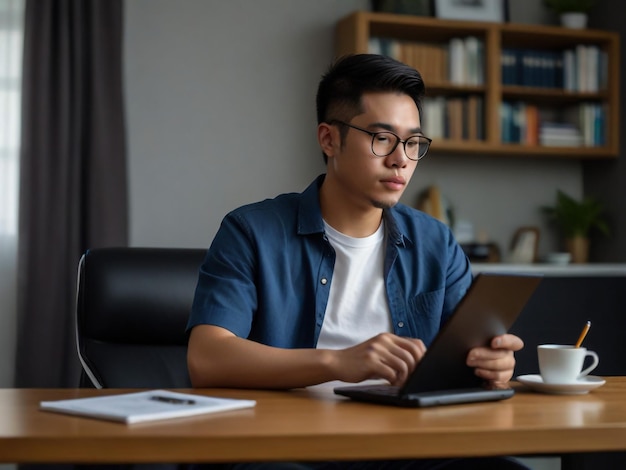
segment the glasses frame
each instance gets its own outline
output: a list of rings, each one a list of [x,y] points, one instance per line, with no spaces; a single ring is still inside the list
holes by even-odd
[[[384,131],[374,132],[345,122],[340,120],[333,119],[328,123],[333,124],[339,124],[360,131],[369,135],[372,137],[371,144],[371,150],[374,155],[378,157],[384,157],[388,156],[394,152],[399,144],[402,143],[404,152],[407,158],[412,161],[420,161],[427,153],[433,140],[421,134],[414,134],[405,140],[401,139],[398,135],[390,131]],[[391,134],[396,138],[396,142],[391,150],[386,155],[379,155],[374,150],[374,144],[376,136],[380,134]],[[414,159],[409,156],[406,150],[406,142],[413,137],[418,137],[426,140],[428,144],[425,151],[422,155],[418,155],[417,159]]]

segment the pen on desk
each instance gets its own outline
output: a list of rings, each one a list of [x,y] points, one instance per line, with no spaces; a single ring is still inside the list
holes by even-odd
[[[183,399],[165,396],[158,395],[154,395],[149,398],[152,400],[171,404],[192,405],[196,403],[194,400],[188,399]]]
[[[591,326],[591,322],[587,321],[575,345],[575,348],[579,348],[581,345],[589,330]]]

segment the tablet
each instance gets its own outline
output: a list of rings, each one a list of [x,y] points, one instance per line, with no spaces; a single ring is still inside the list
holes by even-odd
[[[429,406],[445,404],[504,399],[513,395],[513,390],[488,390],[483,387],[483,380],[475,375],[473,368],[466,366],[467,353],[475,347],[488,345],[493,337],[507,333],[541,281],[542,275],[479,273],[452,315],[442,327],[423,357],[402,387],[393,387],[389,385],[360,385],[335,387],[335,393],[359,400],[407,406]]]

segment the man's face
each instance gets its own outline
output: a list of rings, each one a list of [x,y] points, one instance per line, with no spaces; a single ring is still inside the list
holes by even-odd
[[[333,153],[328,160],[328,175],[336,179],[345,196],[353,203],[365,209],[369,207],[384,208],[392,207],[399,201],[410,180],[418,163],[407,158],[403,144],[399,143],[395,150],[388,156],[380,157],[372,153],[372,136],[358,130],[348,127],[346,136],[341,145],[333,147]],[[348,123],[371,132],[391,131],[403,140],[413,135],[421,133],[419,112],[415,103],[408,95],[390,92],[366,93],[362,98],[363,113],[356,116]]]

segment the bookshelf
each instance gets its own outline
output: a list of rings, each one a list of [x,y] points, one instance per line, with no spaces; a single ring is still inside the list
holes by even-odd
[[[342,18],[336,25],[335,50],[337,56],[349,53],[375,52],[391,55],[412,65],[422,72],[427,88],[423,124],[426,134],[435,132],[431,152],[491,155],[502,157],[512,156],[532,158],[601,159],[617,158],[619,150],[619,34],[614,32],[591,30],[575,30],[554,26],[444,20],[428,17],[359,11]],[[525,63],[527,56],[535,57],[537,63],[548,63],[550,77],[547,81],[511,80],[506,56],[516,50],[519,63]],[[455,51],[460,42],[465,44],[465,54],[478,43],[478,57],[471,67],[478,70],[479,78],[456,79],[450,63],[465,63]],[[439,116],[432,110],[437,101],[440,107],[438,113],[445,116],[444,130],[434,125]],[[458,130],[459,112],[464,127],[460,135]],[[511,118],[517,128],[509,133]],[[441,75],[442,60],[448,72]],[[575,138],[568,140],[570,132],[576,132]],[[456,116],[455,124],[450,121],[450,116]],[[583,55],[582,48],[592,52]],[[556,63],[548,59],[557,57]]]

